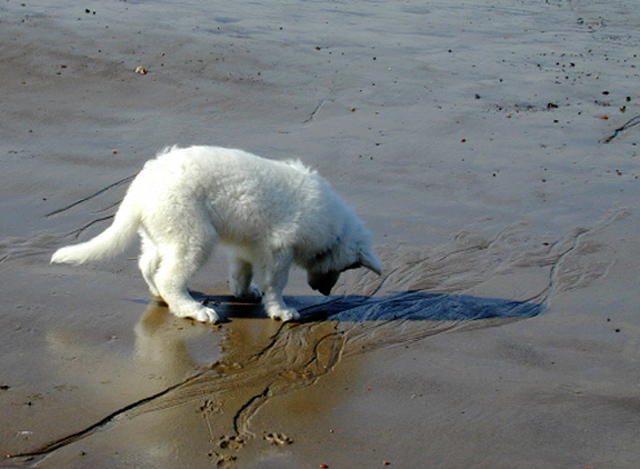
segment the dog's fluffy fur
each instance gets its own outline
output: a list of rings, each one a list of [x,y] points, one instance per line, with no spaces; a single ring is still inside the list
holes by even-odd
[[[220,243],[230,250],[230,289],[235,297],[258,301],[261,297],[268,316],[286,321],[299,318],[298,312],[286,306],[281,295],[293,262],[307,271],[309,286],[328,296],[342,271],[362,266],[380,274],[381,266],[373,250],[371,235],[355,214],[321,177],[297,161],[282,162],[265,159],[240,150],[199,146],[183,149],[173,148],[166,150],[147,163],[131,184],[109,228],[88,242],[61,248],[53,254],[51,262],[77,264],[118,255],[133,241],[137,231],[142,239],[139,266],[152,294],[162,297],[176,316],[193,318],[207,323],[219,320],[216,311],[195,301],[188,293],[187,282],[208,258],[215,244]],[[251,284],[253,278],[258,288]]]

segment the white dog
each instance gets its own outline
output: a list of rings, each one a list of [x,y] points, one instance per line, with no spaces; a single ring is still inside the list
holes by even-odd
[[[371,235],[355,214],[321,177],[297,161],[282,162],[269,160],[239,150],[197,146],[184,149],[170,148],[149,161],[132,182],[109,228],[88,242],[61,248],[52,255],[51,262],[79,264],[120,254],[132,242],[137,231],[142,239],[139,266],[152,294],[161,297],[176,316],[193,318],[203,322],[216,322],[219,318],[216,312],[193,299],[187,289],[187,282],[208,258],[215,244],[219,242],[230,250],[230,289],[235,297],[257,301],[261,298],[268,316],[285,321],[299,318],[299,312],[285,305],[282,294],[291,264],[295,263],[307,271],[309,285],[325,295],[329,294],[342,271],[362,267],[381,274],[381,266],[373,250]],[[258,287],[250,285],[253,277]]]

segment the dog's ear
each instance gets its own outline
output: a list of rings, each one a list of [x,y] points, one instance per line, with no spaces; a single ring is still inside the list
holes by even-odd
[[[375,254],[372,250],[368,249],[362,249],[359,254],[359,261],[362,266],[374,272],[378,275],[381,275],[382,271],[382,267],[380,263]]]

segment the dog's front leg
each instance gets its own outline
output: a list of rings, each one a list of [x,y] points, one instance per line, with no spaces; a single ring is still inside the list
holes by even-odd
[[[253,276],[253,268],[252,264],[238,257],[233,253],[229,253],[229,271],[230,269],[229,281],[231,292],[235,297],[249,301],[259,301],[262,295],[261,290],[251,284]]]
[[[260,274],[258,280],[263,293],[262,302],[267,314],[270,318],[277,319],[284,321],[296,320],[300,318],[298,311],[293,308],[288,308],[284,302],[282,293],[287,283],[289,271],[293,258],[292,254],[285,252],[279,252],[264,256],[260,263]]]

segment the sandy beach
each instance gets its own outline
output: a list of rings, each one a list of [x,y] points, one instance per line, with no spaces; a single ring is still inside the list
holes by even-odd
[[[634,468],[640,458],[640,158],[640,11],[631,0],[549,0],[356,2],[334,1],[182,2],[5,0],[0,7],[0,467],[57,468],[577,468]],[[373,232],[385,272],[379,277],[360,269],[344,275],[330,298],[318,296],[306,284],[304,271],[293,271],[285,295],[304,315],[300,323],[267,320],[260,306],[239,303],[229,296],[225,253],[219,251],[190,285],[196,296],[213,304],[228,320],[213,326],[175,318],[148,294],[132,249],[119,259],[77,267],[48,264],[56,248],[92,237],[106,228],[133,175],[163,147],[205,144],[239,148],[273,159],[299,159],[319,172],[351,204]]]

